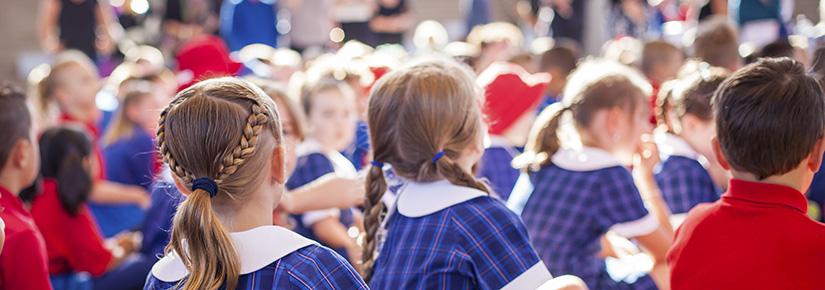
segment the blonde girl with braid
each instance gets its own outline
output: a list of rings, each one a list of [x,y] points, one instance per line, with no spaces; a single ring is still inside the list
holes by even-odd
[[[482,94],[468,68],[447,61],[431,60],[413,64],[385,75],[373,89],[368,108],[369,131],[374,157],[367,179],[367,200],[365,204],[364,275],[372,289],[535,289],[544,284],[566,284],[571,290],[582,286],[573,277],[550,282],[552,277],[530,244],[526,230],[516,215],[505,207],[486,184],[472,176],[471,169],[483,153],[483,134],[485,130],[480,107]],[[388,190],[388,180],[384,174],[384,166],[389,168],[404,181],[393,204],[385,204],[382,199]]]
[[[173,220],[171,240],[164,257],[154,265],[144,289],[229,289],[368,289],[349,263],[333,251],[283,228],[271,225],[274,206],[282,195],[286,178],[282,130],[276,106],[258,87],[236,78],[219,78],[200,82],[180,92],[172,102],[161,114],[157,135],[159,153],[172,172],[176,186],[187,197],[179,206]]]

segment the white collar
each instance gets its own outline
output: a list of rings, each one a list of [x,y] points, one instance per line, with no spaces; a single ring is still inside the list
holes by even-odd
[[[655,135],[654,139],[659,148],[662,153],[668,156],[678,156],[693,159],[699,159],[700,155],[683,139],[673,134],[667,133],[661,133]]]
[[[563,148],[556,152],[552,157],[551,162],[557,166],[567,170],[580,172],[597,170],[607,168],[624,165],[608,152],[604,150],[592,147],[583,147],[581,148]]]
[[[397,196],[396,205],[398,212],[405,216],[414,218],[426,216],[435,213],[452,206],[482,196],[489,196],[485,192],[472,188],[454,185],[446,180],[442,180],[428,183],[410,182],[406,183],[399,191]]]
[[[331,163],[334,171],[338,176],[352,178],[357,177],[357,171],[349,160],[339,152],[326,152],[318,141],[313,139],[307,139],[295,149],[298,156],[305,156],[316,153],[324,155]]]
[[[235,247],[238,252],[241,264],[241,275],[252,273],[302,248],[317,243],[284,228],[273,226],[262,226],[243,232],[230,233]],[[165,282],[174,282],[179,281],[189,275],[188,271],[177,254],[173,251],[158,261],[153,267],[151,272],[154,277]]]
[[[487,135],[487,140],[485,140],[485,148],[499,147],[504,148],[510,148],[514,147],[511,142],[507,139],[501,136],[493,135]]]

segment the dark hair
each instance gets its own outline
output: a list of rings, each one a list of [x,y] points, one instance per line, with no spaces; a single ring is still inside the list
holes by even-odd
[[[21,91],[7,83],[5,83],[0,86],[0,132],[4,135],[0,139],[0,168],[4,166],[15,144],[21,139],[29,139],[32,126],[32,118],[29,111],[24,94]]]
[[[81,131],[67,127],[55,127],[45,131],[40,138],[41,172],[42,177],[55,179],[57,183],[58,196],[63,208],[73,216],[77,214],[80,206],[86,202],[92,189],[92,178],[89,172],[83,166],[83,159],[89,157],[91,152],[91,142],[88,136]]]
[[[803,159],[810,154],[813,147],[825,132],[825,101],[819,84],[816,79],[806,74],[803,65],[796,61],[788,58],[764,58],[736,72],[720,86],[712,99],[718,137],[722,152],[732,167],[737,170],[752,173],[760,180],[772,176],[786,173],[796,168]]]
[[[544,52],[541,56],[539,63],[539,69],[546,72],[552,68],[558,68],[568,74],[576,68],[577,60],[576,53],[570,48],[562,46],[556,46]]]
[[[700,24],[693,44],[695,57],[696,57],[714,66],[719,66],[731,69],[738,64],[740,57],[738,49],[738,33],[725,17],[718,17],[706,21]]]
[[[666,125],[672,131],[674,124],[669,124],[670,116],[680,120],[687,115],[692,115],[704,121],[711,121],[713,118],[713,112],[711,104],[711,99],[715,91],[728,76],[729,72],[723,68],[717,67],[709,67],[706,63],[702,63],[696,72],[684,78],[672,82],[670,88],[665,92],[660,94],[656,101],[656,108],[657,118],[659,125]]]

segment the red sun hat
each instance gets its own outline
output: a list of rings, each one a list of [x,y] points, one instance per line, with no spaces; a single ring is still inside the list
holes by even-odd
[[[230,52],[223,40],[216,36],[210,35],[193,38],[181,47],[177,56],[177,75],[180,91],[201,80],[215,77],[235,75],[241,68],[241,64],[233,60],[229,57]]]
[[[485,89],[485,97],[484,110],[489,122],[489,133],[493,135],[501,135],[508,129],[521,117],[528,112],[533,112],[541,101],[551,76],[546,73],[531,74],[519,65],[505,62],[498,62],[492,64],[477,77],[477,83]]]

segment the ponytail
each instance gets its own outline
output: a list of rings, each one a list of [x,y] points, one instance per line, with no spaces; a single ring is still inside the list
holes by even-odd
[[[171,248],[176,252],[190,273],[188,277],[183,284],[182,290],[218,289],[225,283],[227,290],[234,290],[237,286],[240,270],[240,259],[233,245],[231,237],[213,210],[212,199],[207,191],[202,189],[196,189],[180,204],[173,220],[171,241],[167,250]]]
[[[538,117],[533,128],[531,130],[530,137],[526,146],[524,153],[516,157],[513,161],[513,166],[526,172],[531,171],[536,171],[541,167],[549,164],[552,157],[561,147],[560,137],[558,133],[564,113],[572,110],[570,107],[557,103],[544,109]]]
[[[58,165],[58,169],[56,173],[58,196],[63,207],[71,216],[76,216],[81,206],[86,203],[92,189],[92,179],[87,169],[83,167],[83,160],[85,156],[76,150],[69,148]]]
[[[367,282],[371,281],[378,248],[378,244],[377,235],[387,211],[385,204],[381,201],[388,188],[384,175],[382,167],[377,162],[371,166],[367,176],[366,185],[366,199],[364,203],[364,223],[365,235],[362,259],[363,263],[363,271],[362,275]]]

